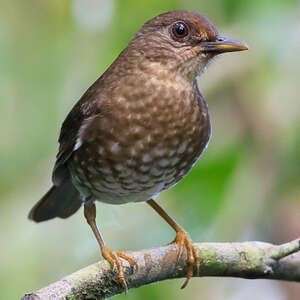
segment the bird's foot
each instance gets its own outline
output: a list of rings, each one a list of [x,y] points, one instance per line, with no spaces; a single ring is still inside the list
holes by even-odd
[[[193,244],[191,239],[189,235],[185,230],[181,229],[176,233],[176,238],[172,241],[173,244],[177,244],[178,249],[177,258],[177,262],[178,262],[182,254],[184,246],[186,248],[187,254],[187,268],[186,279],[184,283],[181,288],[185,288],[188,284],[194,272],[194,265],[196,268],[196,273],[197,277],[199,275],[200,265],[200,261],[198,253],[196,248]]]
[[[120,259],[121,258],[127,261],[128,261],[131,266],[135,267],[135,271],[139,270],[138,269],[138,266],[136,260],[122,252],[117,251],[113,251],[108,248],[104,245],[102,248],[102,256],[110,263],[112,270],[116,264],[118,275],[118,279],[119,283],[123,286],[125,294],[127,294],[128,290],[128,289],[124,274],[123,269],[122,263]]]

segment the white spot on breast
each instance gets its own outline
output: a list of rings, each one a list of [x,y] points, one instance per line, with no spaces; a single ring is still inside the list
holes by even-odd
[[[114,169],[118,171],[122,171],[124,168],[125,167],[121,164],[115,164],[114,167]]]
[[[100,167],[99,169],[100,173],[109,174],[113,173],[112,172],[110,168],[106,167],[102,166],[104,167]]]
[[[101,190],[102,186],[102,184],[101,183],[96,181],[96,182],[93,183],[94,187],[97,189]]]
[[[149,180],[149,176],[145,175],[141,175],[140,177],[139,175],[139,181],[143,183],[145,183]]]
[[[177,152],[173,149],[172,149],[168,151],[168,157],[171,157]]]
[[[162,159],[158,162],[159,166],[164,167],[168,166],[170,162],[170,161],[166,159]]]
[[[163,156],[166,152],[166,149],[161,148],[157,148],[154,150],[154,154],[159,157]]]
[[[187,151],[189,152],[187,153],[192,153],[194,150],[195,149],[191,146],[192,147],[189,147]]]
[[[188,163],[185,161],[181,163],[179,167],[179,168],[183,168],[187,166]]]
[[[130,151],[131,156],[135,156],[137,153],[135,148],[133,146],[132,148],[131,146]]]
[[[140,133],[142,131],[142,127],[138,126],[135,126],[133,132],[136,134]]]
[[[181,170],[178,175],[180,176],[184,176],[186,172],[185,170]]]
[[[186,150],[187,145],[187,141],[184,141],[178,148],[177,152],[181,154],[185,152],[184,151]]]
[[[127,161],[127,165],[130,166],[135,166],[136,165],[136,161],[132,159],[128,159]]]
[[[176,157],[171,160],[171,165],[174,166],[180,161],[180,158]]]
[[[141,172],[145,172],[149,171],[150,167],[149,165],[141,165],[139,168]]]
[[[153,161],[152,160],[152,156],[151,158],[150,153],[149,155],[148,153],[144,155],[142,159],[143,162],[146,163]]]
[[[141,150],[143,150],[144,149],[144,145],[142,141],[138,141],[136,144],[136,147]]]
[[[90,166],[88,166],[88,170],[90,173],[95,175],[99,173],[98,172],[94,167]]]
[[[162,171],[156,168],[152,168],[150,171],[150,174],[154,176],[160,176],[162,173]]]
[[[111,147],[111,151],[114,153],[118,153],[120,151],[120,147],[119,143],[115,142],[116,143],[113,143]]]
[[[98,148],[98,153],[99,155],[103,155],[104,153],[104,147],[100,146]]]

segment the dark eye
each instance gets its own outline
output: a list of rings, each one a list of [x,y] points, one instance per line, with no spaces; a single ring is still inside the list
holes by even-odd
[[[187,25],[184,22],[180,21],[181,22],[177,22],[172,25],[172,33],[175,37],[179,39],[182,38],[186,37],[189,33],[189,29]]]

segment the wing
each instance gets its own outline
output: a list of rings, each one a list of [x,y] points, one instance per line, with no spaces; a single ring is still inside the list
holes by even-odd
[[[85,93],[73,108],[67,116],[65,120],[62,125],[60,135],[58,140],[60,144],[58,153],[56,159],[57,159],[54,168],[52,178],[54,185],[59,185],[66,179],[70,177],[69,171],[67,167],[67,162],[75,151],[79,148],[81,144],[80,135],[88,120],[89,120],[100,113],[99,105],[100,101],[100,91],[99,93],[100,81],[100,77]]]

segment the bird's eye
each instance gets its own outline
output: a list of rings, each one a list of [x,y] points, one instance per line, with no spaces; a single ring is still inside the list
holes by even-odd
[[[185,37],[189,34],[189,30],[188,26],[184,22],[180,21],[173,24],[171,29],[172,31],[173,36],[174,36],[178,39],[184,38]]]

